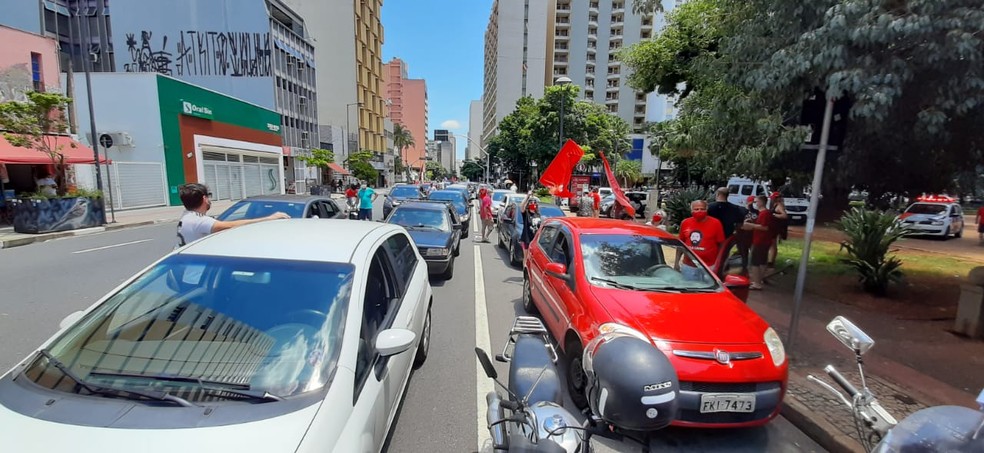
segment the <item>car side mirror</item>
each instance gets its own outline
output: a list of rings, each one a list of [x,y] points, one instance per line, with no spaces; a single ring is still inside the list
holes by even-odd
[[[72,325],[82,318],[84,311],[76,311],[71,313],[61,320],[59,324],[60,329],[63,329]]]
[[[836,316],[827,326],[827,330],[844,345],[853,351],[859,356],[868,351],[874,344],[874,340],[850,321],[842,316]]]
[[[545,272],[549,275],[553,277],[561,279],[567,281],[571,279],[567,274],[567,269],[564,264],[552,262],[545,265]]]
[[[492,379],[497,379],[498,375],[496,370],[493,365],[487,353],[483,349],[476,347],[475,350],[477,357],[483,368],[487,376]]]
[[[461,223],[457,223],[452,225],[452,229],[455,230],[461,230],[463,229],[463,225]]]
[[[745,288],[750,286],[750,281],[747,277],[740,275],[727,275],[724,279],[724,284],[726,288],[732,289],[732,288],[736,289]]]
[[[416,334],[410,330],[402,329],[388,329],[378,332],[375,344],[376,349],[382,357],[392,356],[409,350],[416,338]]]

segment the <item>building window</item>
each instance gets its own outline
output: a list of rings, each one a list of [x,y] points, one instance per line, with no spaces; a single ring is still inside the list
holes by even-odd
[[[31,52],[30,56],[31,60],[33,88],[35,92],[44,92],[44,84],[42,74],[42,62],[40,53]]]

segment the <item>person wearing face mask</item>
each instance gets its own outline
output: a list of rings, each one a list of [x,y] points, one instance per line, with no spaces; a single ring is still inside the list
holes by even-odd
[[[180,247],[213,233],[239,226],[270,220],[291,218],[287,213],[277,212],[265,217],[253,219],[244,219],[232,221],[220,221],[206,215],[211,206],[211,199],[212,195],[207,186],[197,183],[192,183],[179,186],[179,196],[186,210],[182,215],[177,226],[177,232],[178,246]]]
[[[703,200],[696,200],[691,203],[691,217],[683,220],[680,227],[679,239],[687,245],[691,250],[707,267],[715,266],[720,249],[726,239],[722,225],[718,219],[709,216],[707,211],[708,203]],[[688,258],[678,254],[675,267],[689,280],[697,280],[701,274],[698,270],[698,265]]]
[[[764,285],[764,277],[770,245],[773,237],[771,233],[773,219],[772,215],[767,206],[767,198],[763,195],[759,195],[755,200],[758,214],[754,221],[747,220],[741,228],[752,231],[752,239],[750,265],[750,274],[751,282],[750,289],[755,290],[762,290]]]
[[[523,224],[520,241],[524,252],[524,259],[528,252],[528,249],[535,235],[534,224],[534,220],[539,221],[538,200],[533,196],[532,191],[528,193],[526,198],[520,206],[520,209],[523,220]]]
[[[372,216],[373,204],[378,196],[374,190],[364,181],[361,182],[361,187],[357,195],[359,202],[359,220],[372,220]]]

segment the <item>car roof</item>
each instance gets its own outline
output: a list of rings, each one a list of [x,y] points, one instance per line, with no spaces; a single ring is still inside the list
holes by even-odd
[[[508,189],[496,189],[492,191],[494,192],[492,193],[517,193],[513,191]]]
[[[286,219],[260,222],[241,226],[210,235],[185,247],[176,253],[183,254],[327,262],[350,262],[354,252],[364,240],[372,240],[391,231],[400,231],[400,227],[378,222],[366,222],[341,219]]]
[[[448,208],[448,201],[446,204],[445,200],[411,200],[413,201],[408,201],[401,204],[394,209],[403,209],[409,206],[410,207],[433,210],[444,210]]]
[[[307,202],[315,200],[321,200],[330,199],[330,197],[313,195],[276,194],[253,196],[236,201],[238,202],[247,201],[270,201],[293,202],[300,202],[302,201]]]
[[[573,232],[584,234],[607,234],[630,235],[639,235],[666,238],[675,238],[675,236],[661,229],[635,222],[610,219],[606,219],[586,217],[553,217],[548,219],[551,224],[558,223],[565,225]]]

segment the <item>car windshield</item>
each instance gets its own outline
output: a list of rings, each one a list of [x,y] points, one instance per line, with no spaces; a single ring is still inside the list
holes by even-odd
[[[942,204],[917,203],[910,206],[906,211],[906,213],[913,214],[940,215],[946,213],[947,206]]]
[[[396,186],[391,189],[389,193],[391,197],[399,199],[408,198],[419,198],[420,194],[419,189],[415,186]]]
[[[174,254],[144,273],[66,331],[50,345],[48,352],[78,377],[90,384],[128,390],[166,392],[192,402],[215,398],[215,392],[205,392],[205,385],[228,389],[230,393],[249,391],[286,397],[327,387],[332,379],[340,351],[354,268],[351,264]],[[25,370],[25,376],[39,385],[68,393],[78,389],[52,361],[40,356]]]
[[[463,214],[463,213],[467,212],[467,202],[464,197],[460,192],[452,191],[435,191],[428,196],[428,199],[432,200],[447,201],[451,201],[455,205],[458,212]]]
[[[493,192],[491,196],[493,202],[497,202],[502,201],[504,200],[506,195],[507,195],[507,192]]]
[[[450,231],[451,229],[448,219],[448,215],[444,211],[435,209],[426,209],[404,208],[400,207],[395,210],[387,221],[389,223],[400,225],[410,230],[415,229],[434,229],[442,231]]]
[[[695,268],[685,267],[691,272],[681,272],[678,258],[686,258],[695,263],[700,262],[679,240],[638,235],[618,234],[584,234],[580,236],[583,260],[586,277],[593,285],[655,291],[716,291],[721,287],[710,273],[702,266]]]
[[[305,210],[306,202],[296,201],[280,201],[242,200],[233,205],[217,217],[218,220],[225,221],[231,221],[245,219],[252,219],[265,217],[278,212],[283,212],[289,215],[293,218],[303,218],[305,215]]]

